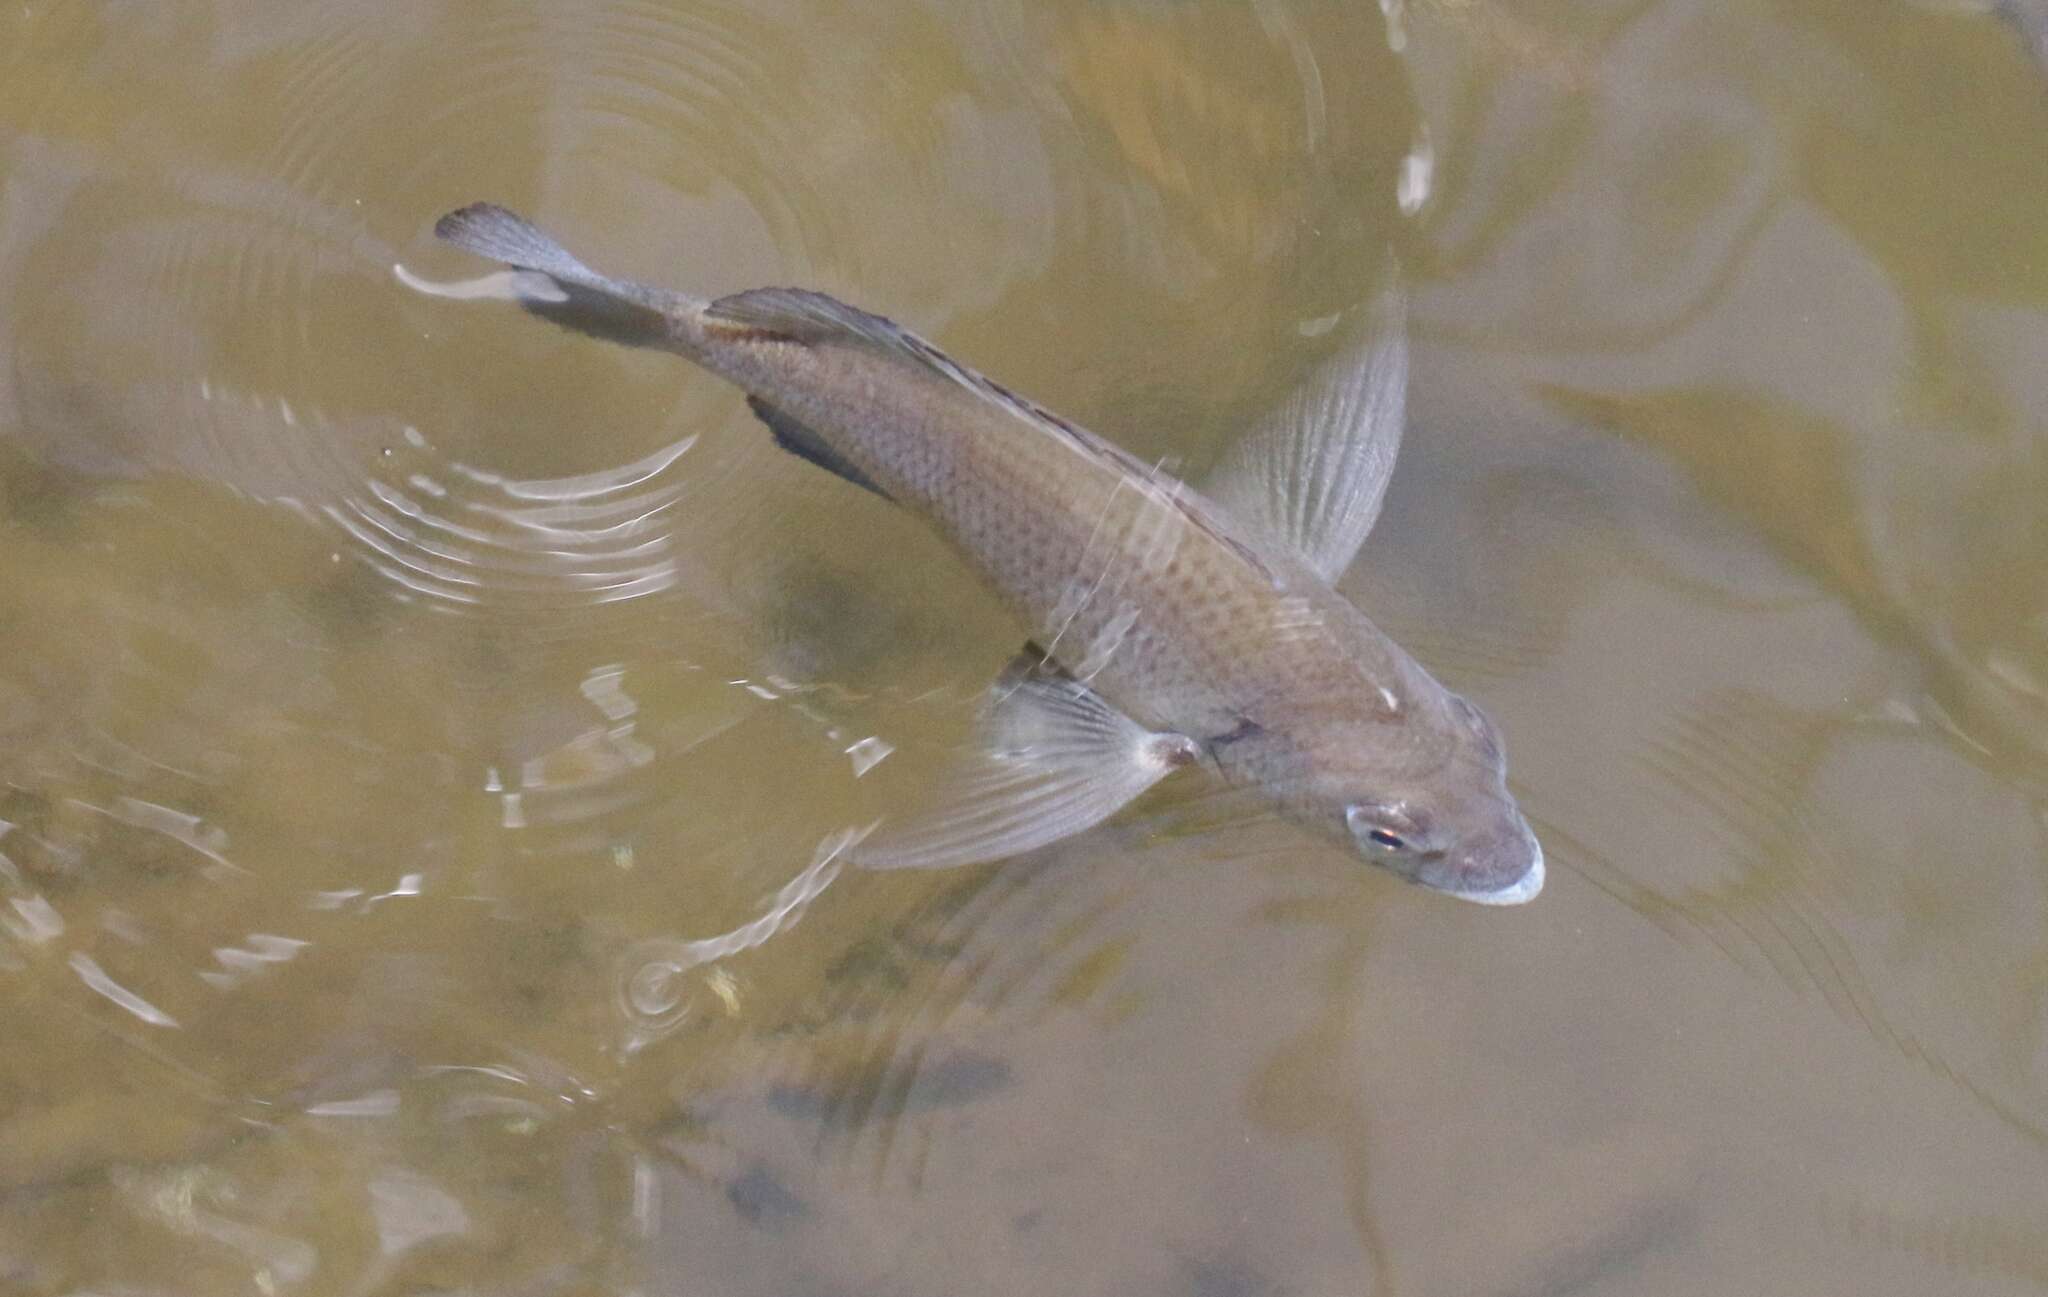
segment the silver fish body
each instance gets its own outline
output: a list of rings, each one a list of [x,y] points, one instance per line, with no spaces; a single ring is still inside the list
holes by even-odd
[[[1499,734],[1477,709],[1444,688],[1331,586],[1371,522],[1393,460],[1391,444],[1356,453],[1332,438],[1350,430],[1309,427],[1310,440],[1282,451],[1332,504],[1308,512],[1263,470],[1239,475],[1234,509],[986,379],[889,321],[803,289],[760,289],[711,302],[610,279],[589,270],[537,230],[503,209],[477,204],[442,219],[442,237],[514,268],[483,286],[550,320],[615,341],[675,351],[741,387],[780,445],[918,514],[1016,615],[1045,666],[1010,707],[1032,706],[1042,760],[981,770],[889,859],[886,834],[869,863],[938,865],[1002,855],[1092,825],[1178,765],[1201,762],[1232,784],[1259,790],[1287,816],[1416,882],[1490,904],[1529,900],[1543,884],[1542,853],[1506,790]],[[1340,385],[1369,416],[1391,383],[1395,441],[1406,351],[1363,382],[1346,372]],[[973,804],[973,798],[1016,801],[1012,813]]]

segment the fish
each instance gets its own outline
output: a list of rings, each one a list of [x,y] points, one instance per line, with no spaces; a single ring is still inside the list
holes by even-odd
[[[394,266],[407,286],[453,299],[503,299],[546,321],[607,342],[674,353],[736,386],[778,447],[920,518],[1005,605],[1025,631],[1025,646],[990,688],[977,743],[931,786],[925,805],[873,829],[847,856],[869,869],[954,867],[1015,857],[1095,827],[1172,773],[1193,767],[1248,793],[1290,822],[1405,880],[1465,900],[1504,906],[1534,899],[1544,884],[1543,851],[1508,788],[1501,731],[1479,707],[1443,686],[1334,588],[1377,520],[1403,432],[1408,361],[1404,296],[1397,281],[1367,306],[1363,339],[1338,350],[1228,451],[1199,489],[986,377],[899,324],[813,290],[771,286],[708,299],[597,273],[528,220],[492,203],[472,203],[439,219],[437,237],[501,267],[478,279],[440,284]]]

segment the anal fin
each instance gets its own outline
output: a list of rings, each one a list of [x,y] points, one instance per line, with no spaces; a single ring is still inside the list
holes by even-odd
[[[861,470],[844,459],[816,432],[784,411],[757,396],[748,395],[747,403],[756,416],[768,427],[777,446],[886,500],[890,499],[887,493]]]

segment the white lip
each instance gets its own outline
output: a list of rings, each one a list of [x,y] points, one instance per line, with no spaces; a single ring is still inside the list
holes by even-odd
[[[1540,844],[1536,844],[1534,860],[1531,866],[1517,882],[1505,888],[1491,891],[1448,891],[1447,894],[1463,900],[1485,905],[1506,906],[1523,904],[1533,899],[1542,890],[1545,880],[1545,867]]]

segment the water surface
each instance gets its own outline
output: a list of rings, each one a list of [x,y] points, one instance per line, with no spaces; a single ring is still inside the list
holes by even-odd
[[[1188,3],[414,3],[51,3],[0,15],[0,1038],[0,1288],[25,1294],[1261,1294],[2021,1293],[2048,1285],[2048,125],[2038,23],[2024,4],[1194,0]],[[604,267],[704,293],[797,282],[882,310],[1140,455],[1196,474],[1328,349],[1396,249],[1413,296],[1412,428],[1384,519],[1343,588],[1501,725],[1553,871],[1536,905],[1498,913],[1409,889],[1289,830],[1170,784],[1100,832],[998,867],[905,877],[809,869],[831,835],[908,804],[1017,633],[915,522],[773,450],[734,393],[670,360],[609,350],[503,311],[414,296],[390,272],[470,273],[428,233],[440,211],[484,197],[526,209]]]

